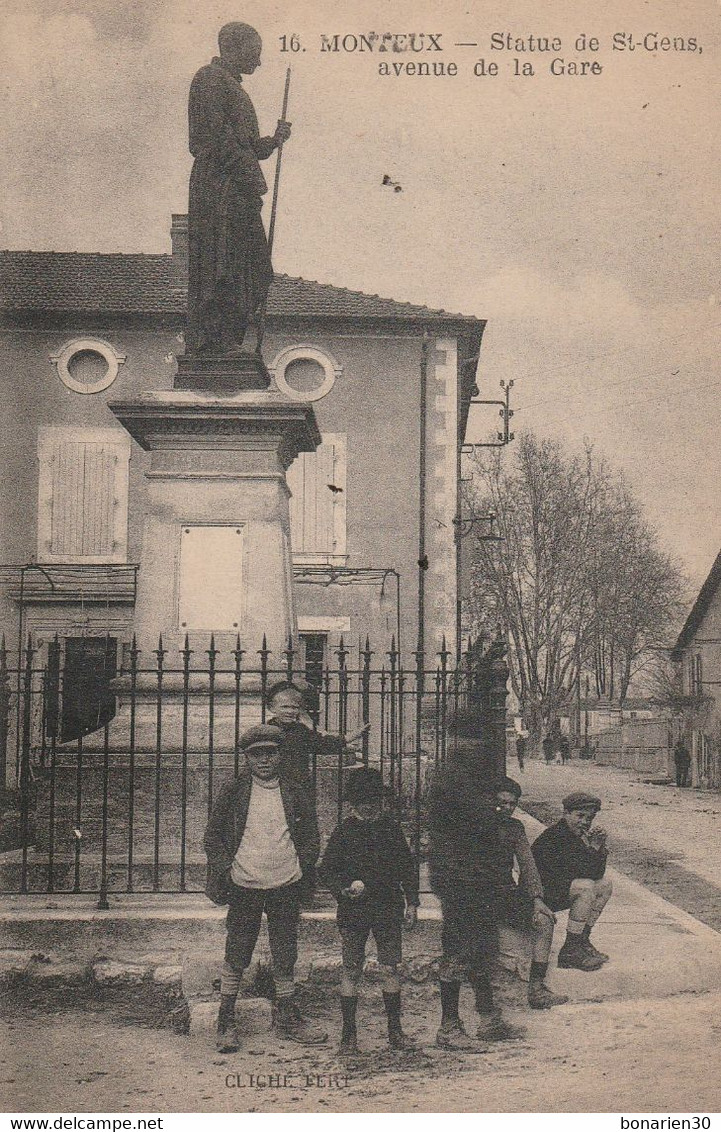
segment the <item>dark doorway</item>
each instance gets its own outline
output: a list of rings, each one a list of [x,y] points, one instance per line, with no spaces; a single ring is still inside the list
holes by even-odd
[[[111,681],[117,674],[117,639],[108,637],[65,638],[59,742],[69,742],[103,728],[115,716],[116,704],[115,697],[109,687]]]
[[[327,647],[327,633],[299,633],[302,650],[302,665],[303,675],[308,686],[306,697],[309,713],[315,725],[318,726],[320,711],[320,698],[324,673],[327,663],[326,651]]]

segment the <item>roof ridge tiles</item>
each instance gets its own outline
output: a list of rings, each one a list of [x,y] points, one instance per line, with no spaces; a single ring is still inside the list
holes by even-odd
[[[408,300],[398,300],[390,297],[353,288],[338,284],[328,283],[302,276],[291,276],[286,273],[275,272],[275,279],[287,279],[292,282],[303,283],[308,283],[325,288],[331,288],[335,291],[364,298],[373,298],[383,302],[388,302],[400,306],[412,307],[418,310],[424,310],[436,314],[442,314],[450,317],[469,318],[475,318],[475,316],[458,314],[454,314],[441,307],[436,308],[430,307],[426,304],[415,303]]]

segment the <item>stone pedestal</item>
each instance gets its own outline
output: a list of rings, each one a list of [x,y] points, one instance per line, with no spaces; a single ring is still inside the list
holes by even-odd
[[[313,451],[321,441],[312,406],[291,401],[272,388],[259,354],[234,358],[180,358],[175,390],[141,394],[137,399],[108,406],[135,441],[149,453],[143,539],[134,620],[139,655],[134,681],[127,670],[117,681],[117,712],[108,735],[111,765],[121,777],[111,785],[111,797],[120,801],[129,794],[130,780],[123,768],[132,748],[136,769],[134,796],[149,795],[154,809],[159,791],[163,860],[173,851],[172,831],[180,819],[171,801],[187,776],[188,804],[198,819],[188,841],[198,849],[208,803],[191,806],[193,783],[207,790],[210,758],[218,773],[215,787],[233,771],[236,727],[242,731],[260,718],[260,679],[246,670],[260,668],[258,651],[266,640],[269,669],[283,669],[288,639],[296,636],[286,470],[300,451]],[[244,654],[240,702],[236,697],[233,650],[239,637]],[[85,758],[102,758],[104,735],[98,731],[84,743]],[[161,636],[164,653],[162,681],[157,681],[157,650]],[[186,639],[192,652],[186,685],[182,652]],[[147,849],[149,832],[138,829],[139,845]],[[209,671],[211,638],[215,648],[212,678]]]
[[[321,441],[311,405],[290,402],[275,390],[245,389],[226,394],[177,389],[171,392],[146,393],[133,402],[111,403],[110,408],[137,443],[151,454],[135,620],[138,647],[142,649],[141,667],[152,666],[161,633],[164,647],[174,652],[172,667],[177,667],[186,634],[194,651],[193,667],[207,667],[206,651],[213,633],[217,649],[229,652],[239,634],[244,649],[260,649],[264,635],[273,654],[271,666],[280,667],[289,635],[295,635],[288,499],[285,470],[300,451],[313,451]]]

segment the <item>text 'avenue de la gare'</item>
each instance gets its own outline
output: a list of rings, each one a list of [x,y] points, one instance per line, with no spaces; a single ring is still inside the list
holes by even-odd
[[[378,55],[378,72],[381,76],[452,77],[470,71],[477,77],[495,76],[504,73],[528,77],[542,73],[558,76],[586,76],[603,74],[604,65],[597,56],[604,51],[629,54],[636,52],[638,57],[674,54],[701,55],[703,48],[697,36],[673,34],[654,30],[638,32],[621,31],[602,37],[583,32],[574,37],[534,34],[519,35],[510,31],[498,31],[462,41],[452,41],[441,32],[355,32],[324,34],[309,48],[327,56]],[[297,33],[279,36],[280,53],[299,53],[308,50],[304,39]],[[488,52],[488,56],[478,57],[478,51]],[[476,50],[476,59],[470,59],[470,52]],[[457,55],[452,59],[447,58],[450,51]]]

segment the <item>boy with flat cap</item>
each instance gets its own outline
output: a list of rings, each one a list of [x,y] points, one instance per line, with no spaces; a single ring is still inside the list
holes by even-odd
[[[590,939],[590,934],[612,893],[612,883],[605,875],[607,857],[606,832],[599,828],[592,830],[591,826],[602,804],[599,797],[581,791],[572,793],[563,799],[563,816],[559,822],[545,830],[533,843],[532,850],[543,886],[545,902],[554,912],[569,909],[566,939],[558,955],[558,967],[590,971],[597,970],[609,957],[595,948]]]
[[[419,896],[414,862],[399,823],[383,810],[383,780],[378,770],[361,767],[348,776],[345,796],[352,813],[331,834],[319,871],[320,878],[338,901],[337,921],[342,941],[341,1007],[343,1023],[340,1051],[347,1054],[357,1052],[356,1008],[368,937],[372,933],[376,944],[388,1027],[388,1038],[391,1049],[405,1051],[416,1048],[401,1028],[401,989],[397,968],[402,958],[402,926],[404,918],[409,929],[416,925]]]
[[[219,1052],[235,1052],[241,1041],[235,1021],[236,1000],[244,970],[249,966],[261,927],[262,913],[266,912],[275,986],[273,1025],[281,1037],[311,1045],[323,1043],[328,1036],[302,1017],[294,997],[294,968],[296,964],[301,882],[305,871],[314,867],[319,854],[319,834],[314,804],[301,784],[280,773],[280,744],[284,735],[278,728],[262,724],[248,729],[239,740],[248,765],[221,793],[213,807],[204,840],[209,866],[208,896],[219,904],[229,903],[225,960],[221,976],[221,999],[216,1044]]]

